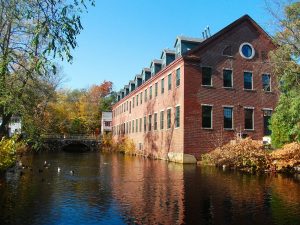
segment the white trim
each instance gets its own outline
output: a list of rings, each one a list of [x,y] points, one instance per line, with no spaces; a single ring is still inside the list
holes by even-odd
[[[227,107],[228,108],[234,108],[234,106],[232,105],[222,105],[223,108]]]
[[[255,55],[255,50],[253,46],[249,43],[247,42],[245,42],[241,44],[239,48],[239,52],[242,57],[246,59],[252,59]],[[250,57],[246,57],[244,54],[243,56],[242,49],[244,45],[249,45],[251,47],[252,51],[252,55]]]
[[[262,108],[263,111],[273,111],[273,109],[271,108]]]
[[[212,106],[213,108],[213,104],[201,104],[201,106]]]
[[[253,109],[254,111],[255,107],[249,106],[248,106],[244,106],[244,109]]]

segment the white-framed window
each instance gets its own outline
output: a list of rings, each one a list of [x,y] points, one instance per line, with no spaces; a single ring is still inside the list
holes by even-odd
[[[245,130],[254,130],[254,108],[252,107],[245,107],[244,110],[244,118]]]
[[[176,128],[180,127],[180,106],[179,105],[175,107],[175,126]]]
[[[213,106],[211,105],[203,104],[202,106],[201,104],[202,110],[202,128],[211,129],[212,129],[213,119]]]
[[[253,90],[253,76],[252,72],[248,71],[244,71],[244,89],[247,90]]]
[[[223,69],[223,87],[228,88],[232,88],[233,86],[233,73],[232,69]]]
[[[242,57],[246,59],[252,59],[254,57],[255,53],[255,51],[253,47],[250,43],[246,42],[244,43],[242,43],[239,48],[239,52]]]
[[[262,82],[263,90],[266,92],[271,92],[271,78],[270,74],[262,74]]]
[[[229,107],[225,106],[227,107],[223,107],[224,124],[224,129],[233,129],[233,107]]]
[[[210,67],[202,67],[202,85],[205,86],[212,86],[212,68]]]

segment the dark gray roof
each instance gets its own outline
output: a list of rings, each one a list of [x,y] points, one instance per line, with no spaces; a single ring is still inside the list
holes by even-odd
[[[155,59],[153,60],[152,61],[150,65],[150,68],[154,62],[155,65],[156,64],[162,64],[162,60]]]
[[[150,72],[151,72],[150,68],[143,68],[142,73],[143,71]]]
[[[184,36],[177,36],[176,39],[174,46],[175,47],[178,41],[179,40],[189,42],[196,42],[200,43],[205,40],[201,38],[196,38]]]
[[[135,76],[135,80],[138,78],[142,79],[142,75],[138,74]]]
[[[130,80],[129,83],[129,84],[134,83],[135,83],[134,80]]]
[[[124,85],[124,89],[128,89],[127,88],[129,89],[129,85]]]

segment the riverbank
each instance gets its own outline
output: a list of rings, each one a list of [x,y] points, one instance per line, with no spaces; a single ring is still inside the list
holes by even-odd
[[[292,143],[284,145],[281,149],[272,150],[266,149],[264,145],[259,141],[248,139],[236,140],[235,141],[220,147],[208,153],[203,155],[199,164],[204,165],[214,165],[220,167],[231,169],[235,169],[250,172],[264,172],[295,173],[300,173],[300,143]]]

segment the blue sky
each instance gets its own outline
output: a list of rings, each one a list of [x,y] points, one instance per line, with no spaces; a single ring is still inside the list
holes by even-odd
[[[82,22],[84,29],[78,37],[78,46],[73,52],[74,59],[72,65],[62,61],[63,71],[66,80],[62,86],[69,88],[86,88],[93,84],[99,84],[104,80],[108,80],[113,82],[116,92],[144,68],[149,66],[152,59],[159,58],[163,48],[173,48],[174,43],[177,35],[182,35],[194,37],[201,37],[205,27],[209,24],[212,35],[213,34],[245,14],[249,15],[263,27],[267,31],[271,30],[271,17],[267,11],[264,0],[187,0],[183,1],[167,0],[129,0],[125,1],[119,0],[96,0],[96,7],[89,7],[89,12],[82,15]]]

